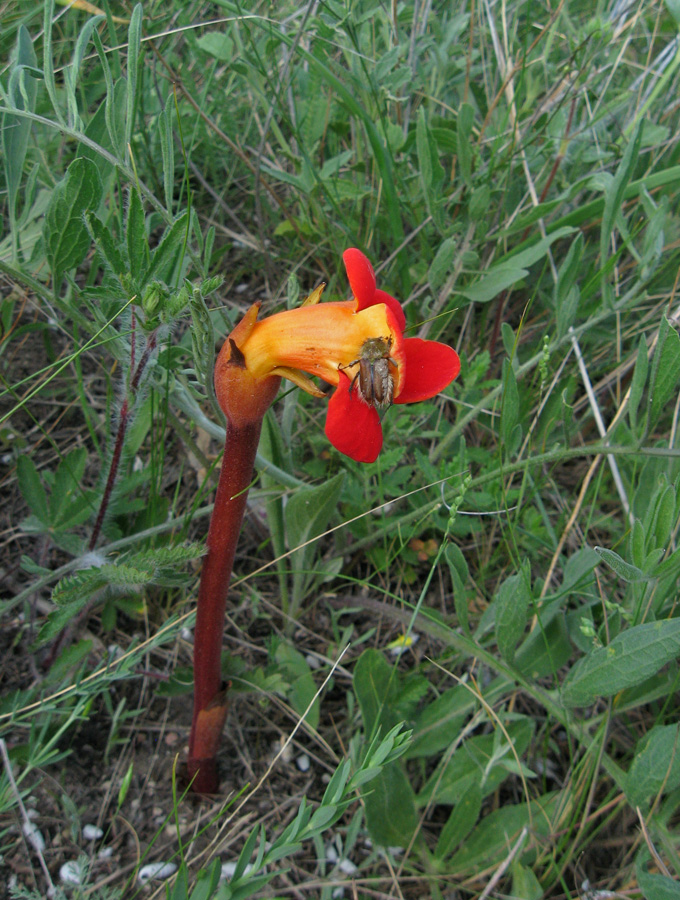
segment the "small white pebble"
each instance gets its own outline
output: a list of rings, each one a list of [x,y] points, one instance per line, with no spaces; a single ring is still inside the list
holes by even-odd
[[[235,293],[240,294],[241,294],[248,290],[249,285],[248,284],[244,282],[245,283],[241,283],[234,288]],[[235,242],[236,245],[240,242]]]
[[[344,897],[345,892],[343,887],[337,887],[332,891],[332,896],[333,900],[339,900]]]
[[[230,861],[231,862],[224,863],[221,868],[221,873],[220,878],[227,880],[233,878],[234,874],[236,870],[236,862]],[[252,865],[246,863],[244,874],[249,873],[252,869]]]
[[[5,465],[9,465],[12,461],[14,456],[10,453],[4,453],[0,459],[0,461]]]
[[[42,852],[45,848],[45,841],[39,829],[29,821],[23,824],[23,833],[37,852]]]
[[[100,839],[104,833],[102,829],[97,826],[91,824],[87,824],[83,826],[82,833],[84,840],[91,841]]]
[[[59,872],[59,877],[62,883],[74,885],[79,885],[82,883],[84,873],[79,861],[68,861],[61,866]]]
[[[334,864],[338,861],[339,856],[338,852],[333,843],[330,843],[326,848],[326,859],[329,863]]]
[[[180,635],[183,640],[189,641],[193,641],[193,633],[191,629],[186,627],[182,627],[180,631]]]
[[[349,876],[354,875],[357,871],[357,866],[352,862],[346,858],[340,861],[338,868],[345,874]]]
[[[143,461],[140,456],[136,455],[133,464],[133,472],[137,473],[143,471],[145,467]]]
[[[113,854],[113,847],[103,847],[98,851],[97,856],[98,859],[103,860],[109,859]]]
[[[164,880],[172,876],[177,871],[177,866],[172,863],[167,863],[157,862],[145,865],[139,870],[138,877],[139,882],[144,883],[152,879],[160,880]]]
[[[321,668],[321,663],[315,655],[311,654],[306,654],[305,659],[310,669],[315,670]]]
[[[310,757],[306,754],[301,754],[296,760],[296,764],[298,768],[301,772],[307,772],[310,767]]]
[[[390,854],[395,857],[400,855],[404,853],[404,848],[397,846],[393,846],[387,848]]]
[[[37,810],[33,808],[29,808],[28,810],[27,808],[27,818],[30,820],[34,820],[38,818],[40,814],[39,814],[38,810]]]

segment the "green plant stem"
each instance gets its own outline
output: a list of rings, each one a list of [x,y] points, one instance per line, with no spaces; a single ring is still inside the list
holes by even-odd
[[[222,680],[221,661],[222,641],[228,588],[252,475],[261,428],[261,419],[239,427],[228,421],[223,462],[207,539],[208,553],[204,559],[199,590],[194,638],[194,710],[189,745],[188,774],[193,780],[193,789],[200,793],[215,793],[219,784],[216,757],[227,712],[226,687]]]

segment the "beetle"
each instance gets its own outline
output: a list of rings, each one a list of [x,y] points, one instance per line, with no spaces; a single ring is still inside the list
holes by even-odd
[[[396,367],[397,363],[390,355],[392,341],[391,337],[387,339],[380,337],[366,339],[361,347],[360,356],[345,368],[359,364],[359,370],[354,376],[350,385],[350,394],[356,383],[358,396],[369,405],[381,408],[387,408],[393,403],[394,381],[390,368],[390,364]]]

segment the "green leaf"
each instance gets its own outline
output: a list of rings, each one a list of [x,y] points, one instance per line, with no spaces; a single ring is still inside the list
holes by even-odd
[[[90,246],[90,238],[84,219],[84,212],[98,207],[102,193],[102,185],[97,167],[91,160],[81,157],[75,159],[68,168],[66,176],[55,186],[47,212],[43,229],[46,253],[53,276],[53,285],[55,293],[59,290],[64,273],[82,262]]]
[[[635,432],[637,424],[637,413],[647,379],[649,365],[648,364],[647,347],[644,335],[640,336],[637,356],[630,388],[630,393],[627,411],[632,431]]]
[[[221,859],[215,858],[208,870],[199,870],[194,887],[190,896],[190,900],[211,900],[215,897],[215,892],[220,880],[222,864]]]
[[[680,0],[664,0],[665,4],[677,27],[680,29]]]
[[[91,236],[109,267],[119,280],[123,280],[128,276],[130,269],[128,262],[122,256],[118,243],[114,239],[108,227],[102,223],[92,211],[85,211],[84,218]]]
[[[141,42],[141,28],[143,9],[141,4],[137,3],[133,10],[128,27],[127,72],[127,87],[125,149],[130,144],[134,127],[135,113],[137,98],[137,92],[139,57]]]
[[[503,363],[503,389],[500,422],[500,436],[506,456],[513,454],[518,447],[518,434],[515,429],[519,421],[519,396],[516,378],[510,359],[504,358]],[[519,432],[519,440],[521,440],[521,432]]]
[[[483,798],[481,790],[478,784],[472,783],[455,806],[443,828],[437,843],[435,854],[436,859],[442,861],[454,851],[470,833],[475,826],[479,817]]]
[[[318,727],[320,712],[319,698],[314,699],[316,692],[316,685],[312,676],[310,667],[303,655],[287,644],[281,643],[276,647],[275,658],[278,667],[284,674],[289,686],[288,699],[295,712],[301,717],[312,704],[307,713],[305,721],[314,729]]]
[[[429,285],[432,292],[436,293],[442,285],[450,268],[456,249],[457,243],[455,237],[448,237],[440,245],[434,259],[431,264],[428,274]]]
[[[309,580],[309,571],[317,551],[313,544],[302,546],[326,530],[332,517],[336,513],[344,479],[344,474],[339,474],[329,480],[311,488],[300,489],[290,498],[285,510],[285,521],[289,546],[296,549],[291,556],[291,565],[294,571],[293,580],[293,605],[301,602],[305,587]]]
[[[174,104],[174,98],[171,93],[167,98],[165,108],[159,115],[159,131],[163,168],[164,197],[167,211],[171,216],[173,211],[174,187],[174,158],[173,119],[176,112]],[[207,265],[206,270],[210,269],[210,251],[208,250],[205,255]]]
[[[566,624],[563,616],[557,615],[546,623],[541,623],[541,627],[534,628],[516,651],[514,659],[514,666],[526,677],[534,680],[551,676],[555,677],[561,667],[567,664],[573,654],[573,649],[569,638]]]
[[[394,709],[398,702],[400,691],[398,674],[394,666],[389,665],[381,651],[369,649],[364,651],[354,667],[353,686],[361,711],[365,735],[371,738],[380,727],[383,734],[393,728],[399,721]]]
[[[447,748],[459,734],[466,717],[474,703],[472,696],[466,687],[456,686],[444,692],[418,715],[413,724],[413,740],[406,754],[407,758],[432,756]]]
[[[183,251],[188,235],[189,214],[185,212],[166,230],[159,244],[153,252],[150,266],[149,266],[144,283],[148,282],[155,278],[168,282],[180,259],[184,255]]]
[[[503,762],[514,761],[514,752],[520,757],[528,747],[534,732],[534,722],[526,717],[521,717],[506,723],[505,729],[511,742],[510,746],[504,733],[478,735],[467,738],[454,755],[442,761],[429,778],[418,796],[418,804],[423,805],[431,802],[454,805],[460,802],[472,785],[478,785],[482,791],[483,796],[487,796],[497,789],[510,774]],[[499,755],[499,739],[506,752]]]
[[[605,190],[604,209],[602,220],[600,239],[600,253],[603,276],[606,271],[605,263],[610,255],[611,237],[614,227],[616,218],[620,212],[626,189],[634,170],[639,153],[643,131],[644,120],[640,120],[637,125],[636,130],[625,150],[618,168],[614,177]]]
[[[461,294],[473,302],[486,303],[490,301],[503,291],[520,281],[528,275],[528,270],[509,263],[501,266],[494,267],[475,284],[460,291]]]
[[[650,581],[651,577],[646,574],[638,567],[627,562],[618,554],[610,549],[598,546],[594,548],[600,557],[620,578],[629,583],[635,583],[639,582]]]
[[[35,516],[47,527],[50,523],[47,496],[35,465],[30,457],[21,454],[17,461],[17,472],[19,488],[24,499]]]
[[[527,586],[527,574],[517,574],[506,579],[501,586],[495,600],[495,626],[497,643],[501,655],[509,662],[513,662],[516,648],[524,633],[530,599],[530,592]]]
[[[370,781],[367,791],[363,794],[366,816],[366,822],[370,835],[375,842],[383,846],[399,846],[404,847],[409,845],[418,827],[419,823],[412,787],[399,762],[395,761],[387,765],[380,774]]]
[[[552,832],[552,821],[558,815],[563,799],[558,793],[545,795],[529,804],[505,805],[493,811],[483,818],[473,832],[465,841],[462,847],[448,862],[448,870],[456,872],[460,878],[467,873],[478,872],[482,867],[494,866],[508,855],[509,850],[516,842],[523,828],[530,828],[534,837],[547,837]]]
[[[636,859],[636,875],[638,884],[646,900],[680,900],[680,882],[663,875],[648,872],[647,867],[650,860],[650,853],[646,846],[642,847]]]
[[[652,363],[648,403],[649,415],[647,426],[649,428],[654,425],[661,412],[665,410],[669,401],[675,392],[677,383],[680,376],[680,336],[664,315],[659,328],[658,342]]]
[[[146,233],[145,216],[142,201],[135,186],[130,189],[126,228],[126,240],[127,244],[130,275],[138,289],[145,283],[145,274],[149,264],[149,248]]]
[[[562,690],[562,702],[567,707],[587,706],[599,698],[611,696],[626,688],[634,686],[652,676],[662,667],[680,654],[680,617],[642,624],[626,630],[613,639],[608,646],[595,649],[587,656],[577,662],[565,679]]]
[[[451,575],[454,595],[454,604],[457,618],[465,633],[469,635],[470,631],[469,625],[468,602],[466,583],[469,576],[467,564],[461,551],[454,543],[449,543],[445,550],[445,555]]]
[[[626,793],[631,807],[640,806],[661,792],[668,792],[680,786],[680,726],[676,725],[654,726],[639,742],[633,762],[626,778]]]
[[[542,900],[545,891],[531,868],[523,865],[515,860],[512,867],[512,895],[523,900]]]
[[[488,184],[485,183],[474,190],[471,194],[468,209],[469,215],[471,220],[476,223],[486,220],[489,213],[489,209],[491,198],[491,192]]]
[[[222,32],[216,31],[207,31],[197,39],[198,46],[206,53],[219,61],[228,63],[232,61],[234,54],[234,44],[230,37]]]
[[[439,160],[436,144],[430,135],[423,106],[419,106],[416,130],[416,144],[421,182],[426,208],[439,228],[439,211],[441,207],[441,189],[445,175],[444,170]]]
[[[457,122],[457,133],[456,145],[459,165],[462,177],[468,187],[472,187],[472,146],[471,139],[472,127],[474,119],[474,108],[468,103],[463,103],[459,108]]]
[[[10,113],[4,113],[1,122],[1,146],[8,198],[8,208],[11,228],[14,234],[17,206],[17,199],[31,132],[31,122],[29,118],[14,116]],[[28,71],[37,67],[37,59],[29,32],[23,24],[18,29],[15,56],[10,75],[7,90],[8,103],[17,109],[33,112],[35,108],[37,89],[37,81]]]

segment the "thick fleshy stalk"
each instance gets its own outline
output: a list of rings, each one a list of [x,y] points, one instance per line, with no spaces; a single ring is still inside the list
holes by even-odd
[[[189,745],[188,776],[193,779],[193,790],[202,793],[215,793],[219,785],[216,757],[227,713],[226,686],[222,681],[221,664],[222,639],[228,588],[247,499],[261,428],[260,420],[237,428],[228,421],[224,458],[207,539],[208,552],[203,562],[198,599],[194,641],[194,711]]]
[[[198,793],[215,793],[220,785],[216,758],[228,710],[227,685],[222,682],[221,653],[228,588],[247,500],[248,490],[253,479],[254,465],[263,419],[279,388],[281,378],[273,376],[255,380],[248,372],[238,345],[248,334],[257,316],[257,307],[253,307],[228,338],[218,357],[215,373],[216,394],[227,419],[225,450],[207,540],[208,551],[203,561],[199,591],[194,639],[194,706],[187,767],[193,790]]]

